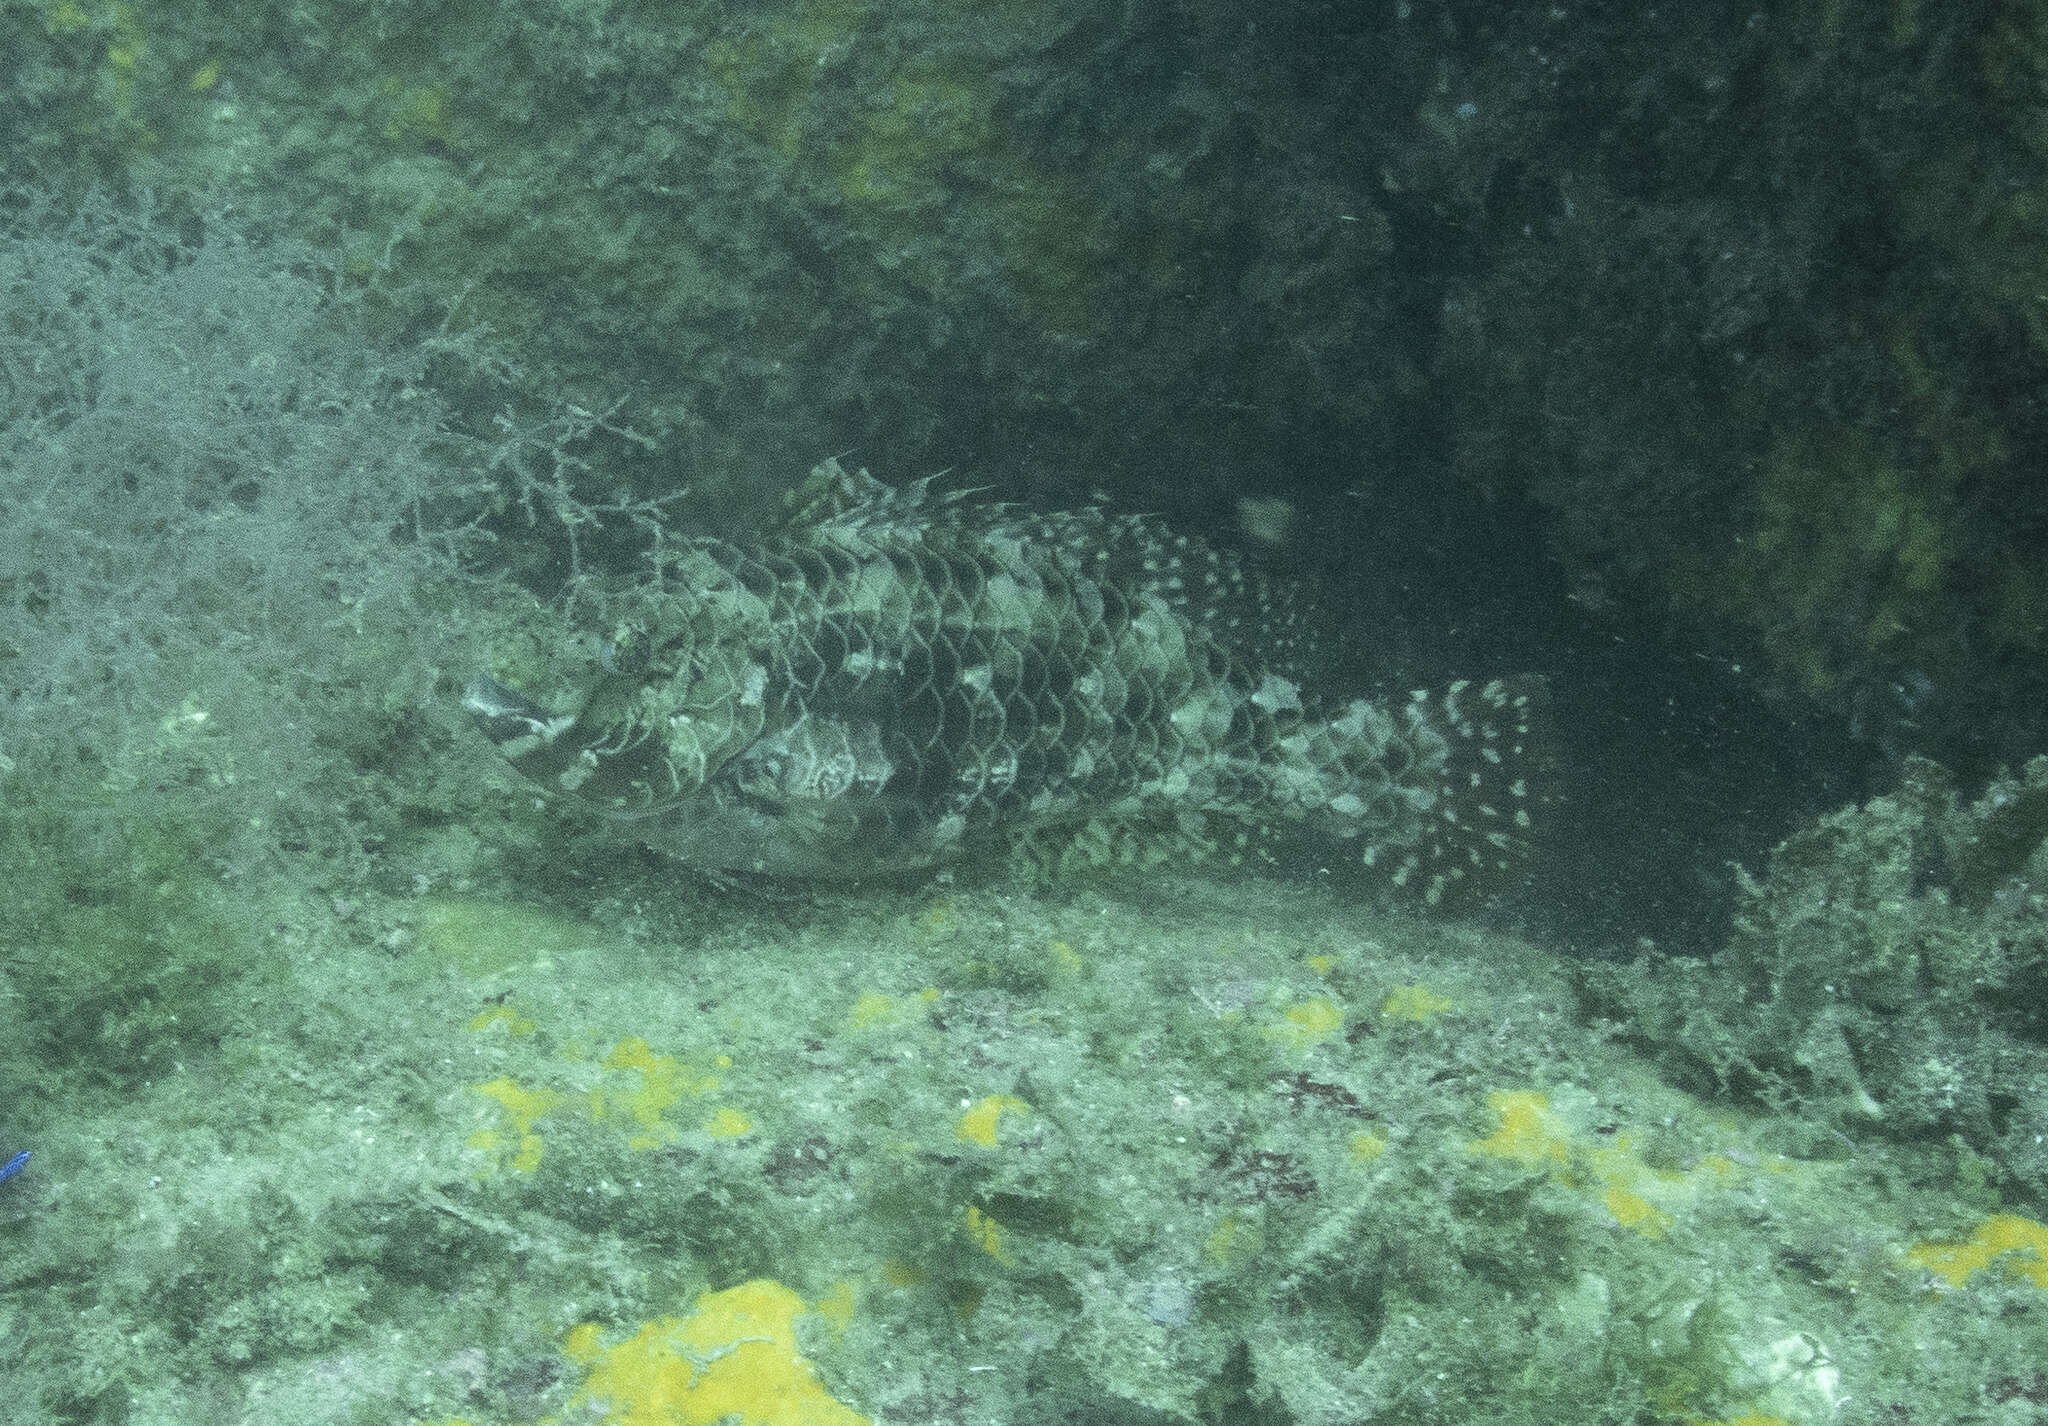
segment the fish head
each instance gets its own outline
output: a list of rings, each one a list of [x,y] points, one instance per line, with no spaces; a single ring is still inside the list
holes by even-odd
[[[542,786],[576,798],[613,817],[634,819],[661,814],[692,797],[761,735],[768,678],[766,665],[743,648],[699,646],[684,653],[622,643],[611,644],[571,711],[555,710],[484,674],[467,686],[463,704],[477,725],[513,766]]]

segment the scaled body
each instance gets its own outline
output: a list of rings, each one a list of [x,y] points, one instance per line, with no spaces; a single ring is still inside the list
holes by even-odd
[[[838,879],[927,868],[981,844],[1069,833],[1087,822],[1185,821],[1188,816],[1299,823],[1432,901],[1461,882],[1509,874],[1527,842],[1531,716],[1543,693],[1536,678],[1470,685],[1388,706],[1362,700],[1324,711],[1258,655],[1284,659],[1290,616],[1230,561],[1148,519],[1084,511],[1044,516],[893,489],[827,462],[812,475],[813,503],[780,534],[756,547],[700,540],[665,556],[661,575],[608,602],[605,661],[579,706],[551,711],[486,677],[472,683],[466,705],[508,758],[537,781],[628,820],[648,843],[705,870]]]

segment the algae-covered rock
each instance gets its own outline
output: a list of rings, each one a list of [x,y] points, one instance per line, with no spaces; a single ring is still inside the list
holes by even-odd
[[[1942,767],[1912,759],[1896,792],[1820,818],[1779,845],[1762,880],[1740,871],[1741,901],[1729,941],[1711,961],[1643,959],[1628,967],[1585,970],[1580,979],[1596,999],[1624,1007],[1638,1032],[1665,1046],[1665,1057],[1728,1088],[1800,1108],[1852,1133],[1874,1128],[1903,1137],[1952,1136],[1990,1158],[2011,1182],[2037,1194],[2048,1181],[2048,1099],[2048,1017],[2042,1012],[2048,972],[2048,758],[2036,758],[2017,777],[2001,776],[1978,799],[1965,800]]]

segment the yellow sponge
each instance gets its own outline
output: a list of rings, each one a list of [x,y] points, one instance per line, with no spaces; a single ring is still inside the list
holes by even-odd
[[[1960,1287],[1975,1273],[1998,1263],[2006,1273],[2027,1279],[2039,1287],[2048,1288],[2048,1227],[2018,1215],[2000,1214],[1986,1218],[1965,1243],[1921,1242],[1907,1250],[1908,1261],[1945,1279],[1953,1287]]]
[[[771,1279],[756,1279],[721,1292],[701,1294],[689,1319],[665,1317],[646,1323],[628,1340],[606,1347],[598,1324],[583,1324],[569,1332],[564,1349],[589,1371],[571,1406],[595,1401],[605,1409],[605,1426],[707,1426],[730,1419],[744,1426],[869,1426],[869,1420],[830,1396],[817,1381],[811,1363],[797,1352],[794,1323],[806,1306],[796,1293]]]

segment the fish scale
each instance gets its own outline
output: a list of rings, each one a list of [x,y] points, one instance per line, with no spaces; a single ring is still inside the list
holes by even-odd
[[[1230,558],[1149,518],[1087,510],[1039,515],[954,494],[933,498],[928,481],[899,491],[829,460],[814,471],[785,527],[757,545],[707,539],[669,543],[656,574],[602,592],[595,665],[560,680],[583,691],[555,710],[485,674],[472,681],[465,703],[484,731],[522,773],[630,825],[634,836],[703,870],[831,880],[922,870],[982,848],[1070,836],[1087,825],[1184,826],[1190,815],[1257,826],[1293,824],[1432,903],[1468,885],[1496,888],[1520,876],[1547,791],[1543,680],[1528,675],[1413,694],[1406,701],[1324,704],[1297,683],[1309,632],[1284,592]]]

